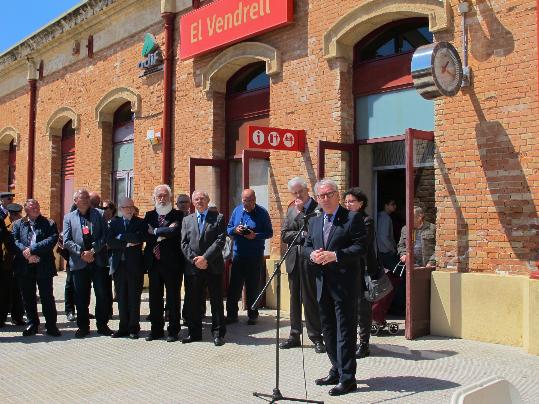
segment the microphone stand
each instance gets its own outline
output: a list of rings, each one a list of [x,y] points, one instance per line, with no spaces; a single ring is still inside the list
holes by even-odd
[[[271,398],[270,404],[280,401],[288,401],[320,404],[324,404],[324,401],[320,401],[296,398],[288,397],[283,396],[279,388],[279,371],[280,367],[279,358],[279,344],[281,297],[281,266],[292,249],[296,247],[295,243],[301,234],[305,231],[309,218],[305,217],[301,228],[292,241],[285,253],[282,257],[279,262],[275,263],[275,268],[273,273],[263,288],[252,306],[252,310],[255,310],[258,306],[262,297],[274,278],[276,277],[276,296],[277,310],[276,327],[275,346],[276,354],[275,385],[272,394],[253,392],[253,396],[264,399],[265,398]]]

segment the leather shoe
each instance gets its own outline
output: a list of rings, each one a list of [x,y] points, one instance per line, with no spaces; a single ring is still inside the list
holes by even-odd
[[[31,336],[36,334],[37,332],[37,326],[31,325],[30,325],[23,331],[22,335],[25,336]]]
[[[81,339],[82,338],[86,337],[91,332],[88,330],[84,330],[78,329],[75,333],[75,338]]]
[[[53,337],[59,337],[62,335],[60,331],[57,327],[52,327],[47,329],[46,334]]]
[[[222,337],[215,337],[214,340],[214,345],[217,346],[221,346],[225,344],[224,338]]]
[[[337,396],[346,394],[355,391],[357,388],[357,383],[354,381],[350,382],[344,383],[338,383],[336,386],[329,390],[329,395],[333,396]]]
[[[285,341],[283,342],[279,345],[280,349],[288,349],[292,348],[299,347],[301,346],[301,342],[298,338],[290,337]]]
[[[13,325],[20,326],[26,325],[26,322],[21,318],[22,319],[16,318],[18,319],[12,319],[11,322]]]
[[[337,385],[339,382],[339,377],[335,375],[329,374],[329,375],[323,378],[317,379],[315,380],[315,384],[319,386]]]
[[[76,317],[74,313],[72,312],[68,312],[66,315],[67,320],[71,322],[76,321]]]
[[[163,337],[164,335],[164,333],[154,333],[150,332],[150,334],[144,339],[147,341],[151,341],[159,339]]]
[[[97,331],[98,334],[106,336],[111,336],[113,333],[113,331],[106,325],[103,326],[98,328]]]
[[[128,335],[128,333],[124,332],[117,331],[115,332],[111,335],[111,338],[116,338],[127,337]]]
[[[189,343],[202,341],[202,337],[194,337],[190,335],[189,335],[181,340],[182,344],[184,344]]]
[[[130,333],[129,336],[130,339],[134,340],[139,339],[139,334],[137,333]]]
[[[226,324],[230,324],[237,323],[238,321],[238,317],[227,317],[226,320]]]
[[[178,340],[179,339],[177,334],[172,334],[174,335],[168,335],[166,339],[166,342],[174,342]]]
[[[370,356],[370,348],[368,343],[360,343],[356,351],[355,356],[358,359],[364,358]]]
[[[326,348],[323,342],[324,341],[318,340],[314,342],[314,348],[316,353],[324,353],[326,352]]]

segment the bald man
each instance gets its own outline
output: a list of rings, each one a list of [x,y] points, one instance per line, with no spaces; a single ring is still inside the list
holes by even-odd
[[[238,303],[244,283],[246,289],[248,312],[248,325],[256,324],[258,316],[258,310],[252,310],[251,307],[259,293],[260,275],[265,267],[264,257],[265,241],[273,236],[272,224],[267,210],[256,203],[255,191],[246,188],[242,193],[242,203],[234,209],[227,227],[227,234],[234,239],[234,243],[231,276],[226,306],[227,310],[227,323],[233,323],[238,321]]]

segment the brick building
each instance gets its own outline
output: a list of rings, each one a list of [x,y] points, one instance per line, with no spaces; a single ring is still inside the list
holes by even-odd
[[[409,61],[416,47],[433,42],[449,41],[463,54],[463,18],[456,0],[364,0],[316,1],[258,0],[230,1],[236,7],[218,28],[223,33],[233,25],[235,9],[242,6],[240,14],[253,20],[292,4],[291,22],[186,58],[181,54],[198,39],[196,28],[190,36],[180,35],[180,19],[211,6],[211,1],[167,0],[87,0],[0,55],[0,188],[13,188],[19,201],[30,195],[40,200],[44,212],[59,222],[70,203],[72,190],[84,186],[99,192],[106,199],[130,194],[143,212],[151,207],[152,188],[163,181],[171,184],[175,194],[205,187],[222,212],[228,213],[239,200],[239,192],[245,185],[256,189],[259,203],[268,207],[277,235],[290,199],[286,185],[289,178],[301,174],[313,185],[320,176],[336,178],[342,188],[359,184],[368,194],[373,215],[386,197],[395,198],[401,208],[394,219],[404,225],[406,206],[421,204],[437,229],[435,272],[410,271],[408,282],[407,336],[414,337],[425,332],[522,346],[539,354],[539,283],[531,279],[539,248],[537,119],[538,106],[537,1],[467,1],[471,9],[464,15],[472,83],[455,96],[428,101],[419,96],[412,83]],[[248,125],[305,130],[305,151],[251,150],[247,144]],[[283,251],[277,236],[268,245],[268,269]]]

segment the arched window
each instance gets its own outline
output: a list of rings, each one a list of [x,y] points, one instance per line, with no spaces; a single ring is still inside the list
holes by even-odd
[[[264,62],[260,62],[249,65],[237,72],[228,82],[227,95],[235,94],[243,92],[268,88],[270,84],[269,76],[266,73],[266,66]]]
[[[113,161],[112,184],[113,199],[116,204],[124,197],[132,197],[133,193],[134,149],[134,115],[131,109],[131,103],[127,102],[117,109],[114,116],[112,142],[113,140]]]
[[[72,126],[72,120],[70,120],[62,127],[61,148],[61,172],[62,206],[62,216],[69,212],[73,202],[75,167],[75,130]]]
[[[14,143],[14,139],[10,143],[9,147],[8,162],[8,187],[10,191],[14,189],[15,187],[15,183],[16,179],[15,175],[16,167],[16,147]]]

